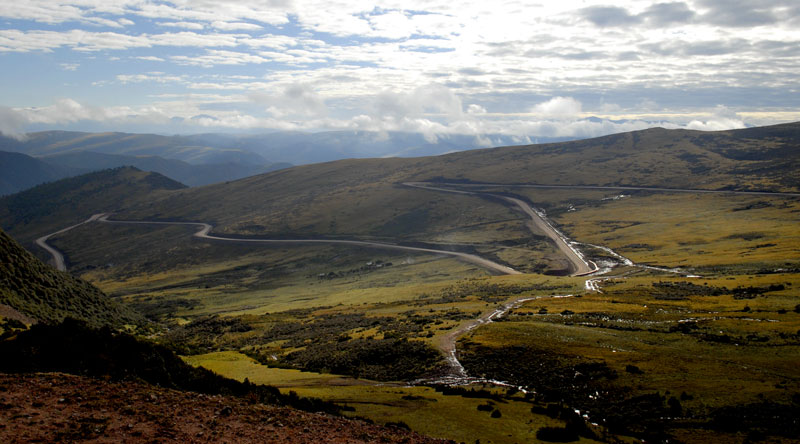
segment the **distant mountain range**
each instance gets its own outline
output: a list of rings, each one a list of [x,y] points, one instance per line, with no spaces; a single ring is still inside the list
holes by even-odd
[[[205,144],[218,147],[227,147],[255,153],[267,159],[299,165],[354,158],[412,157],[432,156],[467,150],[500,146],[567,141],[575,138],[523,138],[500,135],[487,135],[479,138],[473,135],[443,135],[433,138],[426,138],[423,134],[398,132],[332,131],[319,133],[281,132],[257,135],[226,135],[204,134],[186,137],[196,144]]]
[[[15,193],[38,184],[102,169],[124,166],[133,166],[145,171],[157,172],[189,186],[199,186],[228,181],[289,167],[293,164],[310,164],[352,158],[397,157],[414,157],[436,155],[485,147],[535,142],[552,142],[566,139],[538,139],[534,141],[498,135],[481,138],[463,135],[440,136],[433,141],[420,134],[396,132],[385,133],[346,131],[314,133],[283,132],[255,135],[202,134],[187,136],[165,136],[149,134],[93,133],[58,131],[46,131],[27,134],[22,140],[0,135],[0,195]]]
[[[155,156],[183,161],[192,164],[214,164],[231,163],[262,166],[273,162],[297,164],[309,164],[349,158],[404,157],[419,157],[496,146],[565,141],[570,138],[541,138],[533,139],[498,135],[489,135],[480,137],[465,135],[442,135],[431,139],[416,133],[391,132],[337,131],[313,133],[291,132],[278,132],[254,135],[202,134],[186,136],[165,136],[149,134],[109,133],[91,133],[60,131],[28,133],[23,140],[0,136],[0,151],[19,152],[38,157],[54,156],[87,151],[98,153],[132,156]]]

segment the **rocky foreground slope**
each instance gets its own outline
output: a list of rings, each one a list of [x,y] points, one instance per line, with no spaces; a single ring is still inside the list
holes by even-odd
[[[384,427],[326,414],[313,413],[249,402],[241,398],[176,391],[135,382],[113,382],[59,373],[40,373],[23,375],[0,374],[0,443],[55,442],[146,443],[309,443],[445,443],[452,442],[422,436],[398,427]]]

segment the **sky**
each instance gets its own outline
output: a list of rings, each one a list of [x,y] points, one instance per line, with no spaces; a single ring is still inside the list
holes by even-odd
[[[432,140],[452,134],[500,134],[527,139],[538,137],[588,137],[655,126],[709,130],[719,130],[800,120],[800,3],[796,0],[692,0],[671,2],[608,0],[475,1],[241,0],[21,0],[0,2],[0,129],[6,136],[47,129],[176,133],[360,130],[420,132]]]

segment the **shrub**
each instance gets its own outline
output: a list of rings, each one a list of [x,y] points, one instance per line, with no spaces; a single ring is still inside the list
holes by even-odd
[[[544,427],[537,430],[536,437],[538,440],[552,442],[571,442],[579,440],[578,434],[574,431],[566,428],[558,427]]]

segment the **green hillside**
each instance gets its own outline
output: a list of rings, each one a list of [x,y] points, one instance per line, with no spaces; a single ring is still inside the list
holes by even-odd
[[[109,325],[119,327],[126,324],[138,324],[142,322],[142,318],[134,312],[110,299],[94,286],[67,273],[58,271],[38,260],[0,229],[0,303],[8,306],[34,319],[50,323],[62,321],[66,316],[83,320],[93,326]]]
[[[138,202],[145,202],[161,194],[186,187],[181,184],[156,173],[147,173],[131,167],[122,167],[87,174],[40,185],[16,194],[0,198],[0,226],[27,247],[35,238],[83,221],[94,213],[115,211]]]
[[[494,216],[487,218],[480,214],[486,200],[468,196],[447,196],[401,187],[402,182],[440,180],[511,184],[589,185],[624,185],[650,187],[782,191],[800,191],[800,123],[768,127],[718,132],[653,129],[572,142],[476,150],[435,157],[408,159],[372,159],[348,160],[297,167],[227,183],[173,193],[145,207],[139,206],[126,214],[134,218],[173,217],[189,220],[212,221],[220,232],[247,234],[292,235],[296,234],[339,235],[410,236],[443,232],[457,226],[489,222]],[[454,207],[442,206],[444,199]],[[461,215],[469,208],[469,215]]]

